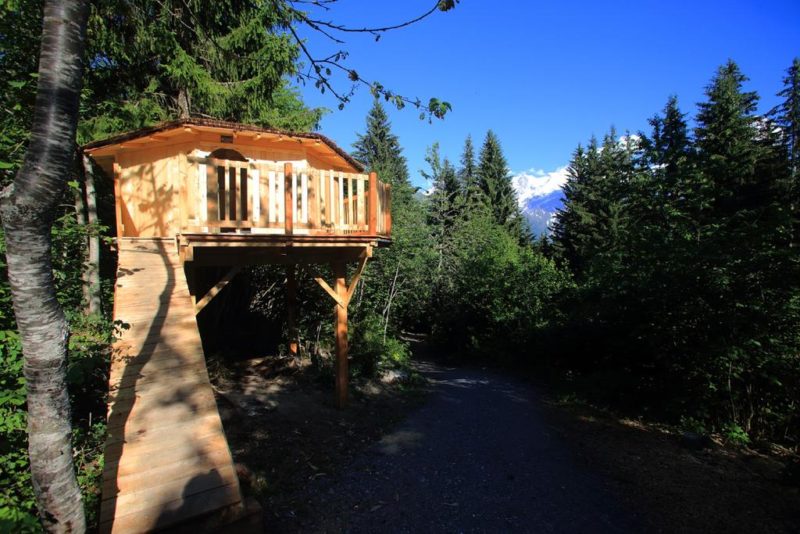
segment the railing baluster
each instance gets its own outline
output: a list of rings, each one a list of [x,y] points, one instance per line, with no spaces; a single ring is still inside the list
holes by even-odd
[[[213,165],[206,165],[206,189],[208,193],[207,204],[204,209],[206,216],[206,222],[214,222],[219,220],[218,214],[219,212],[219,182],[217,172],[217,168]]]
[[[252,213],[252,205],[249,193],[249,187],[248,172],[246,163],[243,163],[239,169],[239,177],[241,193],[240,195],[241,205],[240,209],[241,215],[241,220],[245,222],[250,222],[250,218]]]
[[[337,219],[336,210],[338,203],[338,192],[335,186],[335,178],[334,171],[330,170],[328,175],[329,177],[329,193],[330,191],[329,200],[330,208],[328,211],[329,216],[328,221],[329,226],[335,227]]]
[[[338,191],[339,195],[338,200],[338,212],[339,216],[338,220],[339,228],[344,228],[345,224],[344,194],[344,176],[340,171],[339,176],[339,186]]]
[[[358,202],[357,206],[358,210],[357,223],[359,226],[359,230],[363,230],[361,228],[365,223],[366,218],[365,207],[364,180],[362,175],[358,175],[357,180],[357,196]]]
[[[295,173],[290,173],[291,190],[292,222],[298,222],[298,212],[297,208],[298,204],[297,177]]]
[[[309,189],[309,200],[310,220],[311,228],[316,229],[320,227],[321,206],[320,189],[320,172],[312,168],[311,173],[311,183]]]
[[[252,218],[254,226],[259,226],[261,223],[261,209],[260,211],[261,202],[260,193],[261,195],[260,178],[260,173],[257,168],[253,168],[249,174],[249,178],[251,186],[252,196]]]
[[[355,201],[352,175],[348,174],[347,177],[347,224],[350,228],[354,223],[354,199]]]
[[[276,193],[277,213],[278,214],[276,222],[279,224],[285,222],[285,190],[284,192],[285,177],[284,172],[278,172],[276,181],[277,189]]]
[[[308,216],[308,201],[309,197],[308,184],[308,174],[304,172],[301,175],[301,215],[300,222],[304,224],[308,224],[309,217]]]
[[[244,228],[258,229],[262,234],[268,228],[281,229],[288,234],[301,232],[317,236],[322,229],[333,235],[368,234],[388,237],[391,233],[391,186],[381,182],[375,173],[361,174],[330,170],[324,171],[308,167],[302,172],[292,172],[291,162],[284,164],[283,168],[273,163],[253,163],[189,157],[196,165],[182,173],[186,182],[184,188],[177,193],[182,205],[180,214],[182,228],[189,229],[206,226],[208,232],[217,232],[221,229]]]

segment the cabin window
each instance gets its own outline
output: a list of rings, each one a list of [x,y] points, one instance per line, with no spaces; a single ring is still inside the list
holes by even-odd
[[[214,159],[215,159],[246,162],[247,160],[242,154],[235,150],[226,148],[219,148],[210,153],[208,157]]]

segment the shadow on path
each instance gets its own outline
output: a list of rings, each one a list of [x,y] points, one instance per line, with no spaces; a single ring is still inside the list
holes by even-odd
[[[430,400],[397,428],[342,470],[340,475],[309,489],[311,505],[319,511],[304,531],[388,532],[633,532],[642,530],[636,511],[626,509],[610,490],[607,481],[579,466],[542,415],[539,398],[535,390],[522,382],[481,369],[445,367],[423,361],[418,368],[433,384]]]

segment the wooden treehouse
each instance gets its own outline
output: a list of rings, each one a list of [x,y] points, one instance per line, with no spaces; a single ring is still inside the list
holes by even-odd
[[[294,332],[295,265],[322,263],[331,265],[334,282],[317,281],[336,304],[336,404],[342,408],[347,400],[347,306],[373,248],[391,243],[390,186],[379,181],[374,173],[364,175],[362,165],[322,135],[291,133],[211,120],[189,119],[166,123],[86,145],[83,150],[113,179],[115,188],[118,265],[113,318],[131,325],[115,345],[110,372],[108,426],[100,523],[102,532],[143,532],[164,529],[222,528],[237,532],[261,520],[256,506],[245,506],[209,380],[196,317],[244,265],[279,264],[286,265],[289,332]],[[220,279],[201,285],[199,273],[209,266],[225,273]],[[347,263],[358,263],[352,281],[345,280]],[[292,335],[290,351],[297,351],[296,337]]]

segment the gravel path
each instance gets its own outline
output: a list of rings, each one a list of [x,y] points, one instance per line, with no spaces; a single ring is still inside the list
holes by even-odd
[[[643,531],[634,511],[626,509],[612,494],[605,480],[577,465],[569,451],[550,428],[540,412],[538,395],[529,385],[481,369],[447,368],[424,362],[419,369],[431,380],[433,391],[427,402],[394,430],[341,470],[339,475],[310,490],[310,504],[315,511],[303,531],[330,532],[632,532]]]

